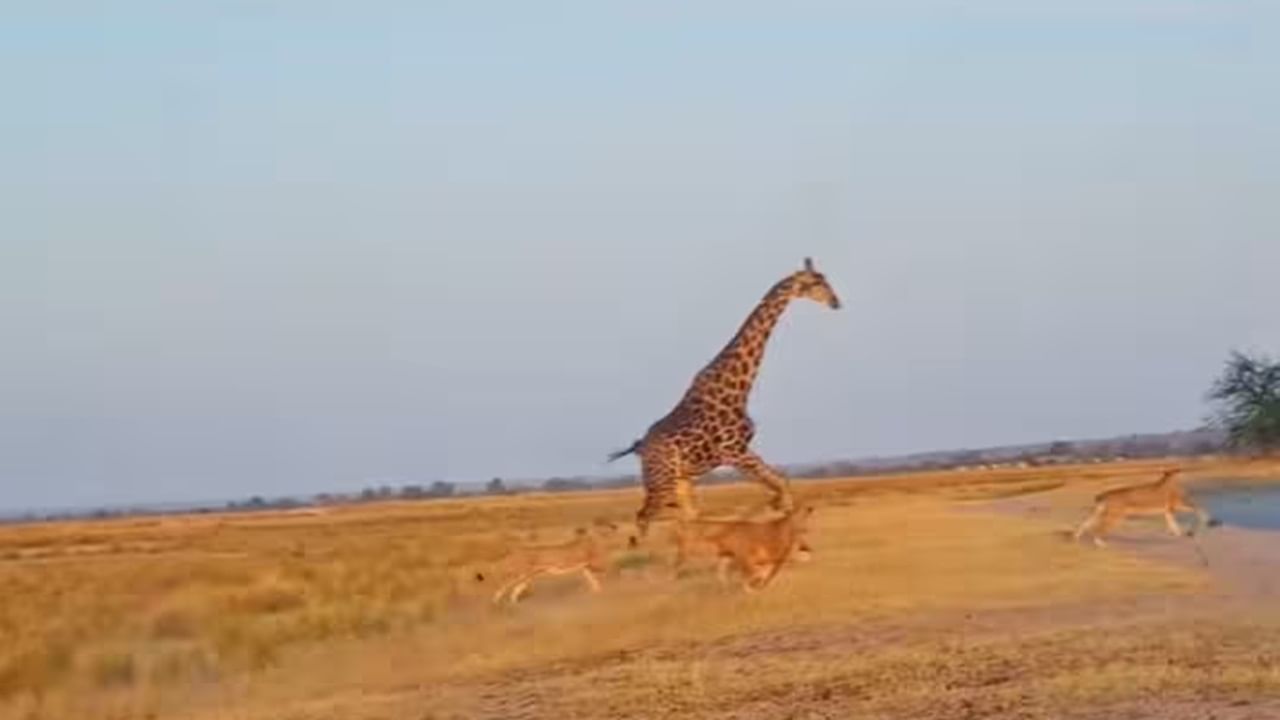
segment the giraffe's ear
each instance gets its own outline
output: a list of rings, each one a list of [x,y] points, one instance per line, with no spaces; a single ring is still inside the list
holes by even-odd
[[[812,259],[809,257],[804,257],[804,269],[809,272],[813,272],[814,268]]]

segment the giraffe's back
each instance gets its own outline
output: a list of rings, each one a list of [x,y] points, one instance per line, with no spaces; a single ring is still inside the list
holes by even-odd
[[[745,411],[706,403],[695,398],[682,404],[650,427],[645,439],[646,452],[641,454],[656,459],[669,455],[683,465],[688,472],[699,474],[708,472],[723,464],[729,464],[745,451],[754,435],[754,424]]]

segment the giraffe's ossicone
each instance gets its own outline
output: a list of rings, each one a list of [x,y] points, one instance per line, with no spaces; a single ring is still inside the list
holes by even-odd
[[[793,299],[806,298],[837,309],[841,306],[837,295],[809,258],[805,258],[803,268],[778,281],[766,294],[725,347],[697,374],[682,399],[669,413],[651,425],[645,435],[628,448],[609,455],[610,462],[633,452],[640,456],[645,499],[635,518],[639,537],[645,538],[650,522],[666,508],[678,508],[683,517],[692,518],[698,515],[692,499],[692,484],[703,475],[721,466],[732,466],[771,489],[773,507],[789,511],[793,503],[787,478],[767,464],[749,448],[756,430],[746,408],[767,342],[781,315]]]

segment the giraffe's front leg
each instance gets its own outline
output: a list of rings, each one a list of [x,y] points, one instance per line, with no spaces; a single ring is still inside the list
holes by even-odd
[[[774,508],[784,512],[788,512],[793,509],[793,500],[790,490],[788,479],[766,463],[752,451],[748,450],[743,453],[734,464],[739,470],[766,486],[774,493],[773,504]]]

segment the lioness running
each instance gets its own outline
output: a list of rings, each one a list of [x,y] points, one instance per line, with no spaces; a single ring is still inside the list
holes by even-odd
[[[617,526],[610,521],[597,520],[591,529],[580,527],[575,529],[575,537],[567,542],[551,545],[526,545],[517,547],[504,559],[501,574],[508,579],[498,588],[492,599],[494,604],[500,603],[505,595],[511,605],[517,603],[534,579],[542,575],[562,575],[580,572],[592,592],[600,592],[601,586],[596,574],[604,574],[607,569],[607,553],[602,542],[617,532]],[[483,573],[476,573],[477,581],[484,581]]]
[[[713,554],[717,559],[717,573],[721,584],[727,584],[729,566],[734,566],[742,577],[743,589],[749,592],[760,590],[771,581],[794,551],[807,554],[802,538],[807,531],[807,522],[814,509],[811,505],[795,509],[774,520],[760,521],[712,519],[706,518],[678,520],[673,536],[676,552],[672,572],[677,575],[691,554]]]
[[[1096,495],[1094,512],[1074,531],[1074,540],[1078,542],[1085,532],[1090,532],[1096,545],[1103,548],[1106,544],[1102,537],[1119,522],[1129,516],[1163,514],[1170,533],[1178,537],[1184,533],[1174,514],[1179,511],[1195,512],[1199,523],[1198,530],[1214,523],[1207,513],[1187,498],[1175,480],[1180,470],[1172,469],[1164,472],[1160,479],[1154,482],[1111,489]]]

